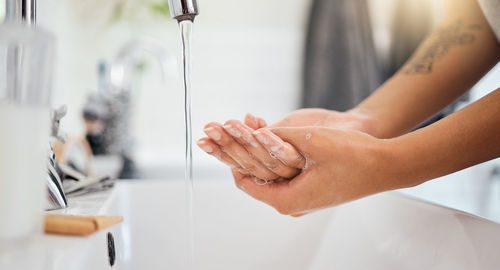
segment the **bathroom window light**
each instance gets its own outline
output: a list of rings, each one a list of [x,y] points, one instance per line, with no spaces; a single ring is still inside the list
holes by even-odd
[[[5,8],[6,4],[5,1],[7,0],[0,0],[0,21],[2,21],[3,23],[5,16]]]

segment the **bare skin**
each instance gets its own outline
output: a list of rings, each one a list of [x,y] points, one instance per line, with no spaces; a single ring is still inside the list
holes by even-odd
[[[305,163],[301,155],[289,145],[285,143],[280,151],[273,151],[272,147],[281,147],[281,140],[275,136],[269,138],[270,144],[260,143],[257,134],[252,134],[255,130],[268,126],[263,119],[257,118],[250,114],[245,117],[244,123],[237,120],[229,120],[223,125],[214,122],[210,123],[205,126],[205,132],[209,136],[199,140],[198,145],[209,154],[215,156],[241,173],[256,176],[261,179],[272,180],[283,178],[291,178],[299,173]],[[320,109],[303,109],[294,112],[269,127],[285,127],[318,126],[331,127],[343,129],[351,129],[367,132],[365,123],[366,116],[352,112],[345,113]],[[221,136],[210,136],[214,131]],[[237,132],[231,135],[231,129],[236,129]],[[253,165],[256,163],[261,163],[265,166]],[[262,130],[263,134],[269,131]]]
[[[208,131],[216,129],[221,133],[218,141],[211,136],[200,139],[199,144],[205,151],[209,146],[212,153],[233,166],[233,173],[237,186],[255,198],[269,204],[283,214],[297,216],[379,192],[417,185],[426,181],[500,156],[500,88],[486,97],[434,124],[414,132],[406,133],[445,107],[465,92],[500,60],[500,46],[475,0],[448,0],[446,16],[438,27],[422,44],[407,64],[372,95],[352,110],[343,113],[323,110],[301,110],[291,114],[281,121],[268,127],[260,120],[248,115],[244,123],[232,120],[226,123],[226,128],[216,123],[207,124]],[[255,183],[255,177],[270,180],[286,178],[291,179],[262,186]],[[230,129],[236,126],[246,130],[245,139]],[[251,140],[259,142],[256,147],[249,147]],[[272,157],[276,162],[268,163]]]
[[[276,135],[292,145],[306,157],[306,166],[299,175],[291,180],[267,185],[258,185],[251,176],[245,175],[233,170],[233,175],[238,187],[253,197],[274,207],[282,214],[298,216],[319,209],[332,206],[383,191],[418,185],[430,179],[445,175],[500,156],[500,111],[500,88],[489,95],[475,103],[426,128],[391,139],[381,139],[358,131],[319,127],[292,127],[268,128]]]

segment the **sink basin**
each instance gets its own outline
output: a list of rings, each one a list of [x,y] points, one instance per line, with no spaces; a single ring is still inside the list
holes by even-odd
[[[393,192],[383,193],[299,218],[283,216],[270,207],[251,198],[234,187],[231,180],[227,177],[216,179],[198,179],[195,183],[194,221],[195,233],[195,269],[268,269],[272,270],[363,269],[500,269],[500,224],[458,211],[427,203]],[[6,256],[0,256],[0,269],[34,269],[75,269],[187,269],[188,236],[184,180],[142,181],[120,181],[112,191],[88,195],[70,200],[71,207],[66,212],[72,214],[99,214],[122,215],[125,222],[85,238],[45,235],[33,242],[30,249],[18,249],[17,258],[10,256],[11,262],[29,262],[37,267],[26,268],[26,264],[16,267],[5,263]],[[107,233],[113,234],[117,260],[112,268],[109,263]]]
[[[234,187],[232,182],[228,179],[197,181],[195,188],[195,259],[196,269],[301,269],[500,269],[500,225],[465,213],[419,201],[396,193],[384,193],[299,218],[294,218],[280,215],[273,209],[249,197]],[[186,217],[185,192],[183,181],[140,182],[121,182],[115,192],[115,202],[109,205],[108,212],[122,214],[126,221],[121,227],[122,254],[121,267],[125,269],[186,269],[188,235]]]

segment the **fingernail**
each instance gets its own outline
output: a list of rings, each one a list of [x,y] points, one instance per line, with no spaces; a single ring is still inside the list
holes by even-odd
[[[236,138],[240,138],[241,136],[241,132],[238,130],[234,128],[230,125],[228,124],[223,126],[226,131],[232,136]]]
[[[205,133],[212,139],[217,141],[221,139],[221,134],[216,130],[212,127],[207,127],[209,128],[204,129]]]
[[[199,147],[203,150],[208,153],[212,153],[213,152],[213,148],[209,145],[203,140],[199,140],[197,143]]]
[[[253,134],[255,135],[258,141],[266,145],[270,144],[269,143],[269,139],[265,136],[259,131],[255,131]]]

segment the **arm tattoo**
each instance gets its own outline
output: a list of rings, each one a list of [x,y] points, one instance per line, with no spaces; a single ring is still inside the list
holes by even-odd
[[[462,46],[469,45],[475,42],[475,31],[482,30],[481,26],[476,24],[466,25],[460,19],[454,23],[448,26],[438,28],[428,39],[424,44],[425,47],[419,50],[402,69],[403,73],[408,75],[415,74],[427,74],[432,72],[434,64],[436,61],[446,55],[450,48],[457,46]]]

